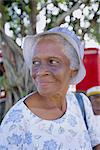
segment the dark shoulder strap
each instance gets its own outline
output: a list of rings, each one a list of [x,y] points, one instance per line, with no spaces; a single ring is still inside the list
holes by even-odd
[[[80,93],[75,93],[77,99],[82,113],[86,126],[87,127],[86,117],[84,104],[83,99]]]

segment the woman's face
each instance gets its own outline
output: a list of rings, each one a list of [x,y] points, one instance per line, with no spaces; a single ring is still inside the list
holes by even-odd
[[[95,115],[100,115],[100,94],[96,95],[94,95],[89,97],[91,101],[93,110]]]
[[[42,95],[48,95],[46,96],[53,95],[54,95],[58,93],[66,93],[66,92],[68,88],[69,82],[70,84],[70,79],[72,72],[73,71],[69,69],[70,63],[66,56],[64,54],[64,47],[61,42],[55,39],[55,36],[52,36],[48,38],[43,38],[40,40],[39,41],[35,47],[33,54],[32,67],[32,77],[39,93]]]

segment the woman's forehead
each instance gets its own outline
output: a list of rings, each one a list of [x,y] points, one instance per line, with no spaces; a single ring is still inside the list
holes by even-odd
[[[47,46],[53,46],[51,47],[55,46],[56,43],[56,46],[63,47],[64,47],[64,46],[61,39],[60,40],[60,36],[56,35],[58,36],[54,35],[44,35],[40,37],[36,40],[34,47],[34,49],[39,49],[37,48],[43,46],[47,48]]]
[[[62,53],[63,52],[64,54],[65,48],[61,41],[58,41],[57,37],[56,40],[54,36],[53,38],[49,37],[51,38],[44,38],[46,39],[43,38],[38,41],[34,48],[33,54],[35,54],[39,52],[40,53],[44,52],[42,53],[48,53],[49,52],[53,53],[57,52],[58,53]]]
[[[51,40],[47,39],[40,41],[39,42],[34,49],[33,54],[33,55],[36,54],[41,53],[46,54],[50,53],[56,55],[56,53],[61,55],[63,53],[64,55],[63,50],[64,52],[64,47],[61,43],[57,42],[55,42],[52,38]]]
[[[69,50],[72,49],[73,49],[73,48],[69,42],[63,37],[61,35],[57,34],[53,33],[55,34],[48,34],[40,36],[35,40],[34,48],[35,48],[40,45],[40,43],[44,44],[43,43],[45,44],[43,45],[47,47],[47,43],[50,42],[52,42],[49,44],[53,45],[57,44],[55,45],[63,48],[64,55],[65,54],[66,56],[66,52],[68,48]]]
[[[65,39],[59,35],[55,34],[48,34],[50,35],[46,34],[48,35],[44,35],[40,36],[37,40],[36,38],[36,46],[40,41],[44,41],[49,40],[53,42],[53,41],[58,42],[59,41],[61,43],[63,43],[61,42]],[[67,41],[66,40],[66,42],[67,42]]]
[[[41,58],[53,57],[57,57],[55,58],[59,57],[57,58],[65,60],[67,61],[67,58],[69,62],[69,60],[66,55],[65,52],[65,48],[63,44],[61,44],[57,39],[56,41],[51,38],[52,39],[48,39],[44,38],[46,39],[41,39],[37,44],[34,49],[33,54],[33,58],[39,57],[37,58],[41,57],[39,58],[43,57]]]

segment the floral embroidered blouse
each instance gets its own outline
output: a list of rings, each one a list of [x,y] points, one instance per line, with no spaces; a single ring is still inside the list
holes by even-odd
[[[95,116],[93,113],[91,105],[87,97],[83,94],[82,95],[84,102],[86,112],[86,116],[88,128],[88,131],[87,129],[81,112],[80,107],[74,93],[69,92],[66,96],[67,98],[67,110],[64,115],[60,118],[53,120],[45,120],[40,118],[31,112],[28,108],[24,103],[24,100],[28,97],[24,97],[13,106],[6,115],[2,122],[0,129],[0,150],[92,150],[92,146],[93,147],[99,144],[100,144],[100,116]]]

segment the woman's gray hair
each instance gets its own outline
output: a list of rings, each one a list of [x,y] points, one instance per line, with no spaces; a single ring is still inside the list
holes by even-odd
[[[48,38],[53,35],[54,36],[55,36],[56,41],[58,41],[62,42],[62,43],[64,46],[64,53],[69,60],[70,62],[70,69],[77,70],[79,69],[79,59],[76,51],[74,47],[65,39],[59,35],[53,34],[49,35],[51,34],[46,34],[48,35],[42,35],[35,39],[35,43],[33,45],[32,50],[30,50],[29,58],[28,57],[28,55],[26,59],[28,59],[29,59],[28,63],[29,61],[28,65],[30,69],[30,73],[32,74],[32,59],[34,50],[36,46],[41,39],[46,37],[47,38]]]
[[[67,40],[60,36],[59,37],[60,41],[63,43],[65,50],[64,52],[67,58],[69,59],[70,63],[70,69],[74,70],[78,70],[79,68],[80,63],[79,62],[79,58],[77,53],[75,49]]]

